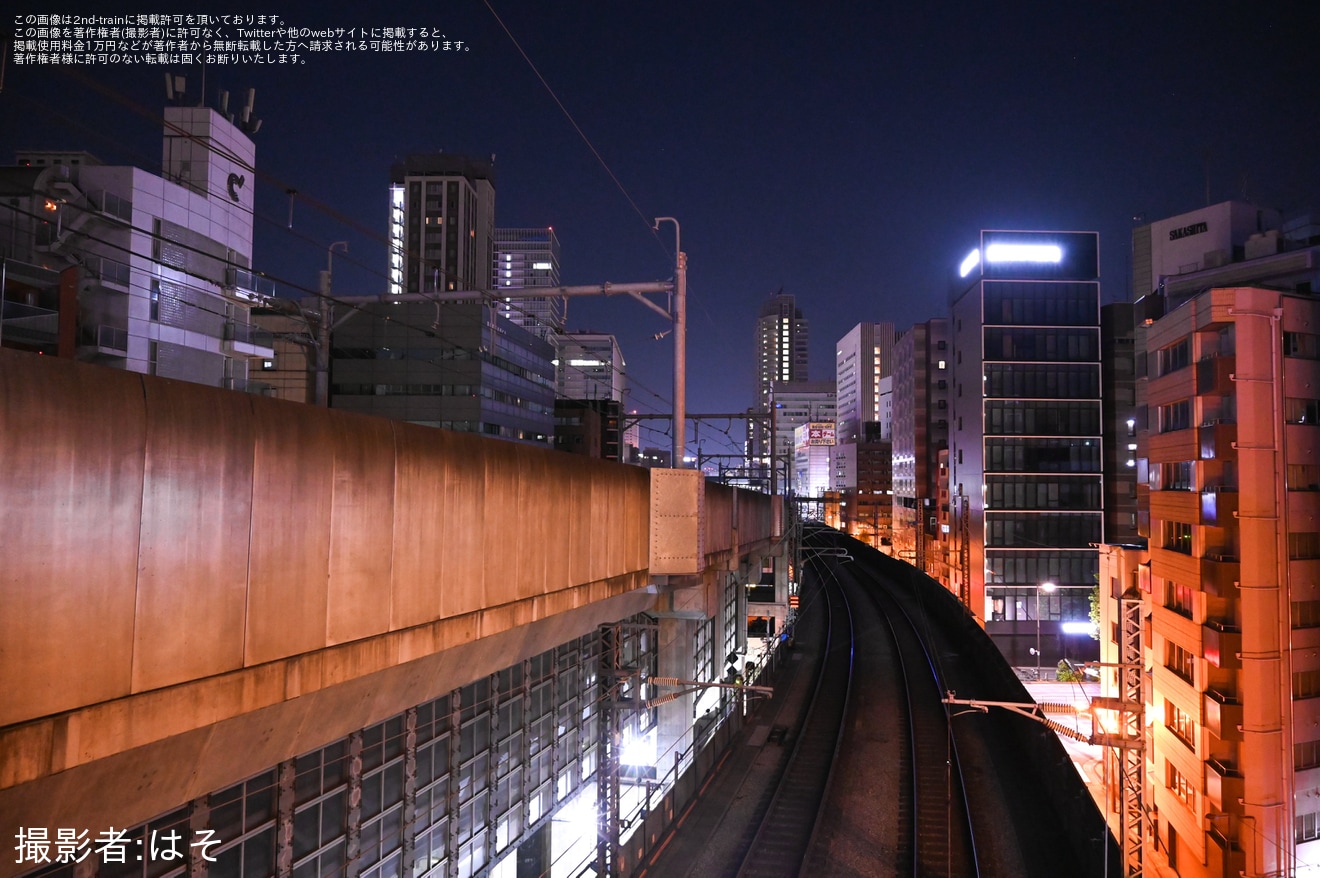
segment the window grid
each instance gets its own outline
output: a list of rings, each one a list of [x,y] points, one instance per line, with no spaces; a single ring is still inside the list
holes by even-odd
[[[1187,714],[1180,709],[1177,705],[1166,699],[1165,704],[1165,725],[1176,737],[1190,749],[1195,750],[1196,730],[1196,722]]]
[[[1191,685],[1195,686],[1195,654],[1174,643],[1170,642],[1166,644],[1166,667],[1171,671]]]
[[[364,877],[474,874],[488,867],[493,857],[522,841],[525,831],[575,791],[596,772],[599,635],[592,633],[354,734],[362,739],[359,807],[349,808],[349,758],[348,738],[294,758],[287,781],[293,789],[293,878],[326,878],[345,874],[349,830],[357,831],[361,846],[357,866]],[[208,851],[220,861],[211,865],[210,875],[265,876],[275,874],[278,767],[130,830],[130,838],[177,825],[184,839],[192,841],[188,818],[194,807],[208,807],[218,846]],[[623,624],[623,659],[627,665],[656,671],[654,619],[640,615]],[[133,864],[117,874],[169,878],[187,873],[187,860]],[[415,791],[410,815],[403,791],[411,764]],[[402,840],[407,822],[414,840],[410,858],[405,858]],[[647,713],[637,724],[645,732],[655,718]],[[535,733],[542,737],[535,754],[528,742]]]

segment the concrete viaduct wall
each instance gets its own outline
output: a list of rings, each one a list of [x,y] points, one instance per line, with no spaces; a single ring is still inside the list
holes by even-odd
[[[648,568],[649,478],[646,470],[506,442],[285,402],[18,352],[0,352],[0,693],[0,833],[14,826],[124,826],[341,736],[608,622],[651,608],[654,599]],[[711,564],[727,569],[747,550],[768,545],[777,523],[770,497],[707,485],[705,550]]]

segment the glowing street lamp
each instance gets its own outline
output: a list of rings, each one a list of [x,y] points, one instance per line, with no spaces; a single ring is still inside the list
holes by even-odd
[[[1038,585],[1036,616],[1036,679],[1038,683],[1041,679],[1041,629],[1040,625],[1042,605],[1041,597],[1042,593],[1053,593],[1057,587],[1055,583],[1047,581]]]

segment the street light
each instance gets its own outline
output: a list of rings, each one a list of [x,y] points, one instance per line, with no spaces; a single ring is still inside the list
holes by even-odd
[[[1053,593],[1057,587],[1055,583],[1047,581],[1039,584],[1037,588],[1036,626],[1036,681],[1040,683],[1041,677],[1041,593]]]

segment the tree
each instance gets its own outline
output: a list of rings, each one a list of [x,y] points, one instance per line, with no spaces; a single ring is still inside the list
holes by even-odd
[[[1089,619],[1093,626],[1090,635],[1093,640],[1100,640],[1099,632],[1101,616],[1100,615],[1100,589],[1098,583],[1092,589],[1089,595]]]

